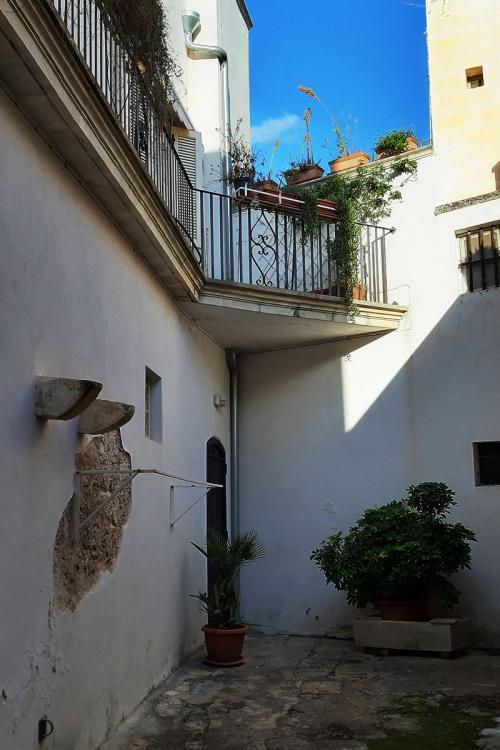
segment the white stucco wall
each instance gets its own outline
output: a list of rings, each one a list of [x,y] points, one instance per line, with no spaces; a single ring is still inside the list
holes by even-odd
[[[1,258],[0,333],[2,396],[0,400],[0,469],[2,480],[1,575],[0,704],[2,750],[35,750],[38,719],[46,712],[55,725],[54,735],[43,745],[49,750],[94,750],[109,729],[116,725],[182,657],[200,643],[202,616],[188,594],[205,585],[204,561],[188,542],[204,540],[206,507],[202,502],[169,532],[168,481],[144,476],[134,480],[132,510],[115,571],[104,576],[74,614],[53,614],[52,550],[59,521],[72,493],[74,458],[82,443],[76,434],[76,421],[38,423],[33,413],[35,375],[92,378],[104,383],[103,397],[135,404],[136,416],[122,430],[123,446],[131,454],[133,466],[157,468],[204,479],[206,442],[214,434],[228,447],[228,411],[213,408],[213,393],[228,394],[228,376],[224,353],[185,317],[101,211],[3,95],[0,101],[0,176],[4,189],[0,197]],[[144,438],[144,381],[145,365],[163,377],[163,444]],[[196,498],[196,490],[186,490],[176,499],[181,508]]]
[[[463,591],[463,610],[475,616],[481,640],[492,645],[500,632],[499,588],[491,574],[496,566],[500,528],[500,493],[498,487],[475,487],[472,448],[473,441],[500,439],[500,405],[495,393],[496,374],[500,369],[497,322],[500,314],[500,289],[464,295],[458,266],[459,252],[455,230],[500,219],[500,199],[436,216],[433,210],[439,203],[442,162],[434,155],[418,162],[418,179],[405,185],[403,203],[396,205],[386,225],[398,227],[388,243],[389,298],[411,306],[398,331],[374,342],[341,343],[241,357],[241,448],[242,528],[257,528],[268,551],[265,561],[243,575],[244,612],[249,622],[295,633],[330,633],[349,623],[352,615],[343,596],[327,585],[319,570],[308,560],[312,549],[336,527],[347,531],[365,508],[402,497],[409,484],[424,481],[445,481],[456,491],[458,504],[453,516],[473,529],[479,539],[473,550],[472,570],[459,576],[459,586]]]
[[[248,28],[236,0],[197,0],[191,4],[178,0],[164,0],[169,20],[171,45],[183,75],[174,83],[178,94],[195,127],[202,135],[204,151],[204,184],[208,190],[220,190],[221,103],[220,66],[218,60],[192,60],[187,57],[182,28],[182,11],[195,10],[201,14],[201,30],[195,41],[199,44],[220,46],[228,53],[229,77],[232,127],[236,127],[238,120],[242,120],[241,132],[248,140],[250,136],[250,114]]]

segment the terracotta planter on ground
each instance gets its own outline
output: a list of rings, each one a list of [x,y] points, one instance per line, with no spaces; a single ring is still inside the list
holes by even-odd
[[[212,628],[207,625],[202,627],[205,637],[205,642],[207,653],[206,663],[210,665],[224,667],[233,667],[243,664],[243,659],[242,654],[245,635],[249,630],[248,625],[230,629],[224,629]]]
[[[304,170],[296,172],[291,173],[286,175],[287,185],[294,185],[318,179],[323,175],[324,171],[319,165],[311,165],[310,167]]]
[[[411,621],[416,622],[428,620],[428,608],[429,604],[427,599],[419,599],[415,600],[403,600],[399,601],[393,600],[381,600],[374,602],[375,609],[378,609],[383,620],[402,621]]]
[[[369,162],[370,158],[368,154],[360,151],[353,154],[346,155],[329,162],[330,169],[331,173],[337,173],[361,166]]]

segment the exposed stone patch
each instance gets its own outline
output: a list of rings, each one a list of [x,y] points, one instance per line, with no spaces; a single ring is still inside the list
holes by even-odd
[[[53,553],[54,601],[54,611],[75,611],[86,594],[93,589],[104,572],[112,572],[116,564],[126,523],[130,515],[132,491],[129,484],[119,495],[99,512],[89,525],[81,529],[80,540],[78,544],[71,544],[69,533],[71,518],[71,498],[66,507],[58,527]],[[123,449],[120,432],[118,430],[92,439],[81,453],[76,455],[75,465],[78,470],[104,468],[131,469],[130,455]],[[105,475],[85,476],[81,478],[81,520],[86,517],[108,496],[115,492],[126,477]]]

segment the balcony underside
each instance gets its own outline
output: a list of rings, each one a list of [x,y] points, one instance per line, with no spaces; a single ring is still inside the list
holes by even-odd
[[[353,317],[349,316],[344,300],[322,295],[314,295],[228,282],[207,282],[196,303],[185,302],[181,305],[199,327],[225,348],[232,348],[246,353],[293,347],[363,336],[378,337],[395,330],[406,311],[405,307],[361,301],[357,303],[358,311]]]

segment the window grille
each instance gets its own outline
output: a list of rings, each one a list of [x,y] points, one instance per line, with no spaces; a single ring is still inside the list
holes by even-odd
[[[460,265],[466,289],[470,292],[485,290],[500,285],[499,251],[500,241],[500,221],[494,223],[463,230],[457,232],[460,245]]]

